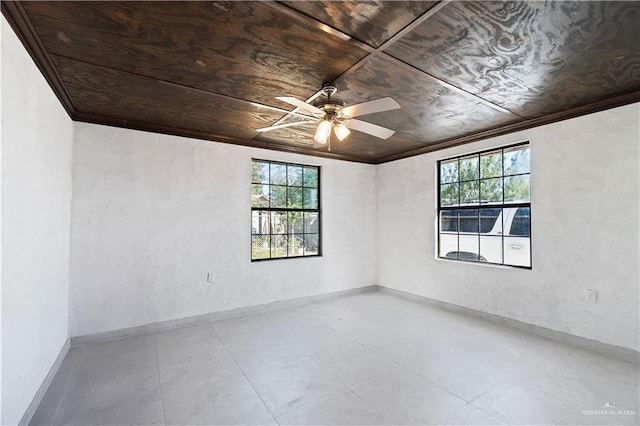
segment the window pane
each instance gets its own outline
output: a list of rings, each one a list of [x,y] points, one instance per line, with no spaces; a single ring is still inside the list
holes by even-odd
[[[288,193],[287,208],[302,208],[302,201],[303,189],[300,187],[288,187]]]
[[[271,207],[283,208],[287,207],[287,186],[270,186],[270,203]]]
[[[275,235],[271,237],[271,258],[286,257],[287,255],[287,236],[283,235]]]
[[[530,238],[526,237],[512,237],[504,236],[504,263],[507,265],[531,267],[531,257]]]
[[[441,222],[440,223],[440,232],[458,232],[458,216],[457,211],[453,210],[447,210],[440,213],[441,217],[440,218]]]
[[[439,256],[442,257],[453,258],[457,258],[458,246],[458,234],[449,234],[441,233],[439,242],[440,244]]]
[[[496,152],[481,155],[480,160],[480,177],[483,178],[498,177],[502,176],[502,155],[500,151]]]
[[[450,183],[459,181],[458,168],[458,159],[440,163],[440,177],[441,183]]]
[[[287,177],[288,185],[293,186],[302,186],[302,166],[292,165],[287,165]]]
[[[253,207],[269,207],[269,186],[260,184],[252,184],[251,205]]]
[[[479,233],[479,209],[472,209],[470,210],[459,210],[459,222],[460,232],[471,233]]]
[[[304,234],[304,256],[313,255],[317,255],[319,252],[319,234]]]
[[[480,197],[482,203],[502,203],[503,189],[503,178],[497,178],[493,179],[487,179],[480,181],[480,190],[481,192]]]
[[[522,176],[505,177],[504,200],[506,202],[530,202],[530,175],[520,175]]]
[[[457,254],[459,259],[464,260],[469,260],[476,261],[480,260],[479,249],[479,236],[476,234],[459,234],[459,249]]]
[[[252,236],[252,259],[259,259],[270,258],[270,236]]]
[[[479,179],[479,172],[478,168],[479,158],[476,154],[476,156],[460,159],[460,181],[471,180],[475,180]]]
[[[319,218],[318,213],[304,213],[304,233],[319,233]]]
[[[270,220],[270,213],[267,211],[252,211],[252,234],[270,234],[270,228],[269,224]]]
[[[480,236],[480,261],[484,261],[492,263],[502,263],[502,248],[503,244],[501,236]]]
[[[454,183],[452,184],[445,184],[441,185],[440,191],[440,195],[441,199],[440,204],[442,206],[450,206],[459,204],[458,183]]]
[[[288,212],[288,225],[287,234],[300,234],[304,232],[303,227],[303,212]]]
[[[518,208],[515,213],[512,221],[508,235],[515,236],[530,236],[530,208]]]
[[[318,188],[304,188],[303,208],[310,209],[318,209]]]
[[[269,162],[253,161],[252,164],[252,183],[262,183],[269,184]]]
[[[299,234],[293,235],[288,235],[288,256],[304,256],[304,239],[303,235]]]
[[[504,151],[504,171],[505,175],[511,175],[529,173],[530,171],[530,151],[529,147],[517,147]]]
[[[479,204],[479,181],[470,181],[466,182],[460,182],[460,205],[471,204]]]
[[[502,209],[480,209],[480,233],[487,234],[502,235],[502,220],[498,220]]]
[[[287,212],[275,211],[271,211],[271,215],[270,232],[272,234],[286,234],[287,228]]]
[[[318,167],[309,167],[305,166],[303,169],[303,183],[305,187],[309,187],[318,188]]]
[[[275,163],[271,163],[270,171],[271,181],[270,183],[273,185],[286,185],[287,181],[287,168],[286,164]]]

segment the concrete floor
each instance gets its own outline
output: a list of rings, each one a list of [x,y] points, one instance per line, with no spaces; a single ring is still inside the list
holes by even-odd
[[[385,294],[373,292],[290,309],[191,326],[133,338],[71,349],[34,417],[32,424],[72,424],[81,425],[116,424],[367,424],[639,424],[639,366],[633,364]]]

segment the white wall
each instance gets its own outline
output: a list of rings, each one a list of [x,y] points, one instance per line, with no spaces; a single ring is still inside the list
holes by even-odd
[[[76,123],[74,146],[71,263],[71,335],[82,335],[312,295],[375,284],[375,166],[254,149],[231,145],[81,123]],[[250,192],[251,158],[288,161],[322,166],[323,257],[250,262]],[[214,284],[206,283],[207,272],[216,273]]]
[[[68,338],[69,254],[71,183],[71,152],[73,126],[71,121],[3,16],[2,23],[2,154],[1,162],[2,208],[2,424],[15,424],[20,420]]]
[[[2,401],[3,403],[2,392],[2,318],[1,311],[2,303],[2,225],[2,171],[1,167],[2,163],[2,107],[2,102],[0,101],[0,424],[2,421],[3,416]],[[0,50],[0,100],[2,99],[2,83],[1,85],[2,77],[2,55]],[[0,46],[3,38],[2,35],[2,28],[6,25],[3,17],[0,21]]]
[[[384,286],[628,348],[639,350],[639,290],[640,116],[640,103],[446,150],[380,165],[377,170],[378,188],[378,283]],[[436,259],[436,160],[526,140],[531,141],[532,193],[532,271],[455,262]],[[597,289],[599,299],[595,305],[584,302],[584,289]]]

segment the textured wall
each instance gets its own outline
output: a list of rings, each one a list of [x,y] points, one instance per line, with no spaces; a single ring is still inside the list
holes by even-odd
[[[378,281],[381,285],[612,344],[639,350],[639,213],[640,191],[639,159],[640,135],[640,103],[639,103],[443,151],[384,164],[378,167]],[[531,141],[532,193],[532,271],[461,263],[436,259],[436,160],[470,152],[525,141]],[[598,291],[598,303],[590,304],[584,301],[585,288]]]
[[[71,184],[71,152],[73,124],[3,16],[2,21],[2,311],[2,424],[15,424],[20,420],[62,348],[68,337],[69,251]]]
[[[102,126],[76,123],[73,174],[71,290],[71,335],[82,335],[173,319],[375,284],[375,166],[315,158]],[[250,194],[251,158],[288,161],[322,166],[322,192],[324,256],[319,258],[290,259],[250,262]],[[207,272],[215,273],[215,283],[206,283]]]

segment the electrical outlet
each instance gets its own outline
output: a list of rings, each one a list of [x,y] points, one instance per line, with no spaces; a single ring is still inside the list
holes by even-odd
[[[215,281],[215,273],[213,273],[209,272],[208,274],[207,272],[207,282],[210,283],[214,283]]]
[[[592,289],[586,289],[585,292],[585,302],[588,303],[593,303],[593,304],[597,303],[597,291]]]

